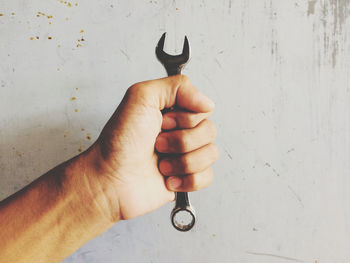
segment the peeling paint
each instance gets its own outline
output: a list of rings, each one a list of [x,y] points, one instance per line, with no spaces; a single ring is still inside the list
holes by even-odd
[[[307,15],[310,16],[308,15],[314,14],[315,10],[315,5],[317,1],[318,0],[309,0],[308,5]]]
[[[328,64],[328,60],[330,62],[332,67],[335,68],[337,64],[337,61],[340,55],[338,51],[342,50],[345,45],[345,35],[344,29],[347,20],[349,16],[349,7],[350,1],[346,0],[322,0],[317,2],[317,0],[313,0],[308,2],[308,8],[307,15],[315,14],[315,18],[313,26],[313,30],[317,35],[321,36],[318,41],[320,42],[320,47],[323,46],[323,58],[324,64]],[[318,17],[315,11],[315,7],[317,3],[319,3],[320,7],[320,13]],[[321,20],[321,23],[318,22]]]

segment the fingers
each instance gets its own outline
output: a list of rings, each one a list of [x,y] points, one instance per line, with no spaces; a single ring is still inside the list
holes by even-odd
[[[166,184],[167,188],[171,191],[182,192],[191,192],[199,190],[209,186],[212,181],[214,176],[211,168],[209,168],[205,170],[204,171],[192,174],[182,177],[178,177],[174,176],[170,177],[166,180]]]
[[[209,120],[205,118],[200,124],[195,127],[191,129],[176,130],[168,132],[164,132],[160,133],[156,140],[155,146],[157,151],[161,153],[184,153],[192,151],[212,142],[215,138],[217,133],[215,125]]]
[[[201,172],[209,167],[217,160],[218,156],[218,152],[217,147],[213,144],[209,144],[187,154],[173,156],[164,158],[160,160],[159,165],[159,169],[162,174],[166,176],[172,176],[190,174]]]
[[[172,111],[174,112],[169,112],[164,114],[163,117],[162,128],[163,130],[182,129],[186,129],[193,128],[198,125],[201,121],[207,118],[211,115],[211,112],[203,113],[197,113],[181,111]]]
[[[178,106],[192,112],[208,112],[214,109],[214,102],[200,92],[193,86],[188,77],[180,75],[138,83],[129,88],[128,93],[126,97],[135,103],[142,104],[157,108],[161,110],[175,106]]]

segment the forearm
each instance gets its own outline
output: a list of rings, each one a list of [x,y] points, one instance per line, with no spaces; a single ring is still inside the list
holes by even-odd
[[[0,202],[0,256],[0,262],[59,262],[94,237],[105,231],[115,222],[119,220],[117,210],[117,201],[114,205],[107,196],[111,190],[96,179],[96,168],[90,163],[96,161],[91,157],[93,153],[87,152],[55,168],[12,196]],[[115,210],[110,213],[105,213],[109,208],[115,206]]]

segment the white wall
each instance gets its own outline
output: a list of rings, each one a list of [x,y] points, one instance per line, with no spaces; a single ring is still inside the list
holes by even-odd
[[[7,197],[51,168],[90,146],[130,85],[135,82],[165,76],[165,71],[155,57],[154,48],[163,31],[169,32],[165,48],[170,52],[177,53],[181,50],[184,34],[188,35],[192,49],[192,59],[184,71],[197,87],[217,103],[213,118],[219,131],[217,142],[222,156],[214,167],[216,178],[211,187],[191,195],[198,217],[196,228],[188,233],[179,233],[172,228],[169,219],[172,203],[144,217],[117,224],[104,234],[81,248],[64,262],[177,262],[235,262],[239,263],[316,262],[349,262],[350,252],[350,100],[350,64],[349,47],[350,43],[349,0],[282,1],[278,0],[125,1],[107,0],[70,2],[72,7],[58,1],[2,0],[0,4],[0,66],[0,199]],[[39,11],[51,17],[37,16]],[[86,41],[77,42],[82,36]]]

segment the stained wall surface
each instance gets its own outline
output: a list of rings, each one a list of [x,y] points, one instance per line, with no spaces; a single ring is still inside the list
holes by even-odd
[[[165,76],[165,71],[155,57],[154,48],[162,32],[168,32],[166,50],[170,53],[180,53],[184,34],[188,36],[192,49],[192,58],[184,72],[201,91],[211,97],[216,103],[215,113],[211,118],[217,125],[219,134],[216,142],[220,151],[220,159],[214,167],[216,178],[210,188],[191,194],[192,202],[196,208],[198,219],[195,229],[188,233],[176,232],[170,224],[169,217],[172,203],[146,216],[117,224],[66,259],[64,263],[97,262],[167,262],[171,263],[216,262],[257,263],[302,262],[311,263],[320,262],[334,263],[349,262],[350,254],[350,42],[349,0],[318,0],[300,1],[262,0],[258,1],[246,0],[189,1],[181,0],[119,1],[115,0],[75,1],[1,0],[0,8],[0,199],[4,199],[61,162],[70,158],[91,145],[131,84],[136,82]]]

